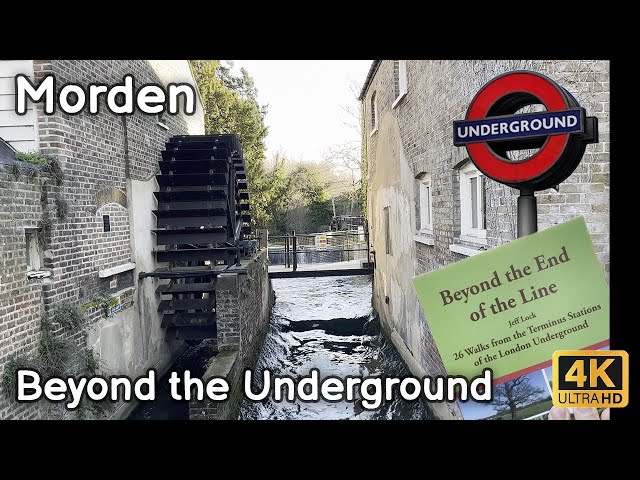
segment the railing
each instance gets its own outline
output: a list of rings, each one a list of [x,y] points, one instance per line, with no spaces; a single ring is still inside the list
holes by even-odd
[[[300,264],[329,263],[360,260],[370,263],[369,242],[369,235],[366,226],[361,230],[343,231],[306,234],[298,234],[294,231],[289,234],[278,236],[269,236],[268,254],[270,265],[282,265],[286,268],[292,268],[295,272]]]

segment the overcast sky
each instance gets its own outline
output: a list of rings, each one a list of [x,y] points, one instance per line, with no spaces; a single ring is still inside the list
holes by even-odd
[[[244,67],[254,79],[258,92],[258,99],[261,104],[268,104],[266,121],[269,131],[266,141],[268,160],[279,150],[283,152],[290,158],[298,160],[320,161],[329,147],[352,141],[360,142],[357,130],[345,124],[357,124],[357,120],[344,111],[343,107],[358,113],[359,106],[357,98],[371,64],[371,60],[339,60],[335,61],[315,60],[253,60],[249,61],[235,60],[233,66],[237,69]]]

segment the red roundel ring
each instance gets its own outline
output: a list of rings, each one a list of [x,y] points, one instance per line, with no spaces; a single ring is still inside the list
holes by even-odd
[[[475,165],[487,176],[497,181],[510,184],[517,184],[529,181],[541,176],[551,168],[560,158],[567,145],[569,134],[549,135],[547,140],[537,153],[527,160],[520,162],[511,162],[499,156],[484,142],[467,144],[466,148]],[[466,116],[466,120],[480,120],[486,118],[487,114],[496,101],[506,95],[520,92],[527,93],[537,98],[546,107],[547,111],[561,111],[570,108],[564,95],[558,86],[545,77],[529,72],[511,72],[496,78],[481,89],[471,103]]]

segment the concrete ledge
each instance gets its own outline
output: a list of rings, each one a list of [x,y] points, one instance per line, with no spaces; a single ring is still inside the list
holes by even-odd
[[[99,271],[99,278],[105,278],[124,272],[135,269],[136,265],[135,263],[131,262],[127,263]]]
[[[227,377],[229,374],[238,356],[238,350],[237,349],[226,349],[219,352],[213,359],[209,367],[202,378],[205,381],[213,377]]]
[[[217,276],[216,281],[216,291],[221,291],[236,292],[238,288],[238,275],[235,273],[222,273]]]
[[[229,385],[229,391],[227,400],[223,401],[215,401],[208,398],[201,400],[192,399],[189,403],[189,420],[229,420],[236,419],[238,415],[241,402],[243,397],[242,374],[242,368],[238,349],[219,352],[214,358],[202,378],[203,382],[206,384],[208,380],[214,377],[225,378]]]
[[[450,244],[449,246],[449,250],[455,253],[458,253],[467,256],[473,256],[483,252],[485,250],[479,250],[471,248],[456,244]]]
[[[433,236],[421,234],[417,234],[413,237],[416,242],[431,246],[434,246],[435,242]]]
[[[31,279],[35,278],[39,279],[42,278],[46,278],[52,276],[51,271],[44,270],[41,270],[37,271],[31,271],[27,272],[27,278]]]

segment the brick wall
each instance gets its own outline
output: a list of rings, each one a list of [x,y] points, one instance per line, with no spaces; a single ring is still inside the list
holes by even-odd
[[[243,394],[243,373],[245,368],[254,368],[267,330],[273,299],[272,291],[267,269],[267,249],[262,249],[252,260],[242,260],[243,267],[247,269],[247,274],[232,273],[219,275],[216,282],[216,315],[218,348],[225,355],[238,355],[232,360],[226,357],[209,369],[203,378],[209,378],[215,369],[216,375],[225,374],[230,386],[229,400],[225,402],[215,402],[208,400],[190,402],[190,419],[207,419],[236,418]],[[225,368],[224,362],[230,363]]]
[[[463,119],[470,101],[480,88],[495,76],[510,70],[523,69],[537,71],[557,81],[574,95],[580,104],[599,119],[600,143],[588,146],[582,161],[574,173],[562,184],[559,192],[550,189],[537,193],[540,229],[566,221],[578,215],[584,215],[604,272],[609,270],[608,237],[609,213],[609,67],[607,61],[407,61],[408,95],[395,109],[391,108],[394,98],[394,61],[383,61],[367,91],[364,104],[369,105],[368,99],[376,91],[379,116],[384,111],[390,112],[399,124],[405,156],[414,174],[426,172],[431,174],[435,185],[433,212],[436,224],[434,228],[435,247],[418,245],[422,257],[436,263],[425,263],[422,267],[426,271],[459,259],[460,255],[449,251],[448,246],[460,232],[459,176],[452,167],[467,157],[466,149],[453,147],[451,135],[453,121]],[[487,207],[488,238],[492,247],[515,238],[515,200],[518,192],[495,182],[487,181]],[[377,136],[369,137],[371,125],[367,123],[367,145],[369,177],[375,174]]]
[[[127,203],[129,181],[148,180],[158,169],[158,160],[168,138],[177,134],[203,134],[203,119],[201,105],[193,116],[164,114],[162,121],[167,128],[158,125],[158,116],[136,113],[124,117],[107,112],[102,95],[99,115],[84,112],[69,116],[58,109],[53,115],[44,115],[42,104],[36,105],[40,153],[56,158],[64,173],[63,184],[56,188],[50,178],[47,188],[42,188],[43,177],[7,181],[7,170],[0,165],[0,197],[3,201],[0,213],[0,228],[2,232],[2,266],[0,284],[0,375],[7,360],[16,353],[29,353],[36,346],[41,316],[51,314],[56,304],[65,301],[82,305],[103,294],[118,295],[124,289],[134,287],[134,271],[117,274],[116,286],[110,287],[112,277],[101,279],[97,274],[101,270],[131,262],[141,253],[131,251],[131,209],[136,207]],[[134,76],[136,86],[146,83],[165,84],[176,79],[162,70],[165,65],[189,74],[180,61],[109,60],[34,60],[33,65],[36,82],[49,73],[55,74],[58,88],[69,82],[117,84],[126,73]],[[133,347],[122,347],[131,358],[123,358],[121,367],[110,368],[110,373],[134,373],[145,367],[154,366],[155,354],[165,355],[159,324],[153,303],[158,299],[141,298],[133,294],[136,311],[143,301],[150,304],[145,310],[148,320],[135,322],[130,311],[123,315],[131,325],[120,328],[125,341],[133,343]],[[53,274],[45,280],[26,281],[25,228],[38,227],[43,224],[42,192],[46,193],[47,216],[51,221],[51,234],[44,243],[44,267]],[[0,394],[0,418],[21,418],[30,415],[25,407],[19,407]],[[90,313],[82,329],[71,334],[82,347],[87,329],[106,318],[102,309]],[[103,215],[110,215],[111,232],[103,232]],[[66,204],[65,216],[59,214],[58,203]]]
[[[216,315],[218,344],[220,349],[231,348],[239,348],[241,352],[241,360],[243,364],[248,366],[254,364],[257,359],[257,351],[262,343],[262,337],[265,333],[269,317],[271,288],[267,273],[267,252],[264,248],[251,260],[246,263],[247,274],[232,273],[219,275],[216,281]]]
[[[102,95],[100,115],[93,115],[83,112],[77,115],[68,115],[58,110],[54,115],[44,115],[42,104],[38,104],[38,127],[40,134],[40,151],[59,160],[65,174],[65,181],[61,193],[69,205],[69,214],[66,222],[56,224],[50,248],[55,266],[61,270],[54,278],[54,285],[45,295],[46,306],[66,298],[76,300],[89,299],[101,293],[95,270],[110,267],[131,259],[127,213],[116,205],[104,207],[115,214],[116,232],[102,233],[102,217],[104,208],[97,210],[96,194],[105,187],[114,187],[126,193],[127,176],[135,180],[145,180],[157,171],[159,154],[168,138],[173,135],[186,133],[189,129],[184,115],[163,115],[163,122],[170,130],[159,127],[157,116],[137,113],[124,117],[107,112]],[[146,61],[71,60],[67,61],[36,61],[34,67],[36,80],[49,73],[55,74],[58,87],[72,81],[80,84],[99,83],[115,84],[121,82],[124,75],[129,73],[134,76],[137,85],[160,81]]]
[[[42,288],[48,279],[38,279],[28,280],[26,275],[27,267],[25,228],[36,228],[41,225],[43,205],[41,199],[45,182],[51,181],[50,177],[42,174],[39,168],[16,162],[12,164],[0,164],[0,333],[0,377],[4,370],[5,363],[15,355],[31,354],[37,345],[41,317],[43,313]],[[34,418],[37,414],[37,409],[32,405],[18,405],[6,398],[0,384],[0,418]]]
[[[378,132],[372,134],[371,122],[367,120],[365,133],[368,173],[368,212],[377,265],[374,281],[374,304],[383,322],[396,331],[422,370],[430,374],[443,373],[442,364],[411,286],[405,282],[406,278],[438,268],[465,257],[449,250],[452,243],[466,246],[460,236],[459,171],[453,168],[466,159],[466,149],[452,146],[452,121],[464,118],[469,103],[480,87],[497,75],[510,70],[523,69],[537,71],[555,80],[572,93],[589,114],[597,116],[599,121],[600,143],[588,146],[582,161],[576,170],[556,191],[551,189],[538,193],[539,228],[543,229],[581,215],[585,217],[599,260],[607,278],[609,269],[609,66],[608,61],[407,61],[408,93],[394,109],[394,61],[386,60],[381,62],[362,100],[366,120],[371,117],[371,99],[375,92],[380,120]],[[516,232],[516,191],[488,179],[484,184],[487,203],[487,246],[479,248],[491,248],[513,239]],[[414,178],[421,173],[431,174],[432,180],[433,204],[433,246],[415,240],[419,215],[418,181]],[[393,258],[385,259],[383,223],[377,221],[386,205],[391,207]]]

